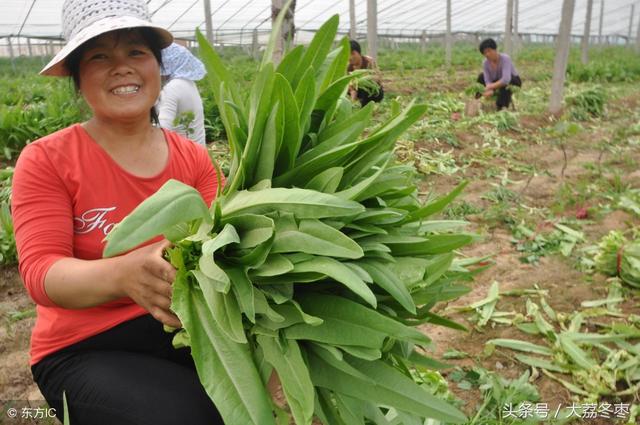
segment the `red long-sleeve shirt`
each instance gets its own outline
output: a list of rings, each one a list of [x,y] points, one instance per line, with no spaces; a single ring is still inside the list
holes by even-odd
[[[163,131],[169,147],[169,157],[165,168],[156,176],[145,178],[133,175],[122,168],[91,138],[81,125],[77,124],[47,136],[29,145],[22,151],[15,168],[12,193],[12,211],[19,262],[19,269],[27,291],[37,305],[37,319],[31,336],[31,364],[35,364],[49,354],[141,315],[147,312],[127,297],[87,309],[67,309],[57,306],[46,294],[44,284],[46,273],[54,262],[65,257],[92,260],[102,258],[105,235],[141,202],[155,192],[171,177],[199,190],[208,206],[215,196],[218,179],[206,149],[170,131]],[[148,244],[161,240],[158,236]]]

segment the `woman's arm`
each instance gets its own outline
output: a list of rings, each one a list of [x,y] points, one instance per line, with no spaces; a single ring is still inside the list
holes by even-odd
[[[44,306],[70,308],[87,308],[127,296],[165,323],[175,327],[179,322],[169,310],[171,287],[169,282],[173,281],[175,271],[162,257],[162,251],[168,242],[146,246],[119,257],[107,259],[85,260],[74,258],[72,197],[54,165],[49,158],[47,149],[39,143],[34,143],[23,150],[16,165],[12,190],[12,209],[19,260],[20,272],[27,290],[36,303]]]
[[[60,259],[51,266],[46,274],[44,286],[48,297],[58,306],[69,309],[79,309],[97,306],[124,297],[129,297],[163,323],[173,327],[180,327],[181,325],[177,317],[170,311],[172,288],[171,283],[175,278],[175,270],[163,257],[163,252],[170,244],[167,240],[140,248],[118,257],[95,260],[82,260],[68,257]]]

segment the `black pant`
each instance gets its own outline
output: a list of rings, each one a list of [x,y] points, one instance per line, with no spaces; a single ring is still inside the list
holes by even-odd
[[[497,109],[500,110],[504,108],[508,108],[511,103],[512,93],[509,89],[509,85],[512,85],[520,87],[522,86],[522,82],[519,76],[515,75],[517,76],[512,76],[510,83],[507,86],[499,88],[496,92],[497,97],[496,102]],[[478,77],[477,82],[485,86],[486,84],[484,76],[484,73],[480,73]]]
[[[383,89],[381,85],[379,85],[379,89],[377,93],[371,94],[365,90],[360,87],[357,91],[357,97],[360,102],[362,107],[366,106],[370,102],[382,102],[384,95]]]
[[[195,371],[195,367],[188,348],[176,350],[171,343],[173,335],[165,332],[161,324],[149,315],[144,315],[54,353],[32,366],[34,379],[50,406],[56,409],[57,416],[62,422],[63,416],[62,396],[65,391],[69,409],[70,423],[74,425],[222,425],[223,421],[201,384]]]

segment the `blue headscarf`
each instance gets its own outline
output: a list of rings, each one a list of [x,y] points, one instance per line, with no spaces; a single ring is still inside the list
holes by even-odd
[[[162,65],[161,75],[169,77],[171,79],[176,78],[180,78],[188,80],[195,81],[202,79],[206,74],[205,68],[202,62],[198,59],[186,48],[173,42],[170,46],[162,50]]]

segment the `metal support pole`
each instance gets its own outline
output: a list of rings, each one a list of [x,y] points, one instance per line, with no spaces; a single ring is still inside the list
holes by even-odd
[[[214,42],[213,36],[213,32],[212,17],[210,0],[204,0],[204,11],[205,15],[206,33],[206,38],[212,46]]]
[[[558,36],[558,40],[555,58],[551,90],[549,111],[553,114],[557,114],[562,110],[563,92],[569,53],[572,22],[575,4],[575,0],[563,0],[562,15]]]
[[[27,38],[27,45],[28,49],[29,57],[32,57],[33,55],[32,48],[30,40],[30,38]]]
[[[632,35],[633,23],[634,16],[635,10],[635,4],[631,4],[631,11],[629,21],[629,25],[627,39],[627,44],[630,44]]]
[[[451,23],[452,15],[452,3],[451,5],[452,0],[447,0],[446,17],[446,23],[445,46],[445,63],[446,67],[450,67],[452,58],[452,27]]]
[[[600,5],[599,26],[598,38],[598,42],[599,44],[603,44],[603,24],[604,10],[604,6],[605,0],[601,0]]]
[[[353,40],[357,39],[356,19],[355,0],[349,0],[349,10],[350,24],[349,37]]]
[[[367,33],[368,51],[369,55],[375,60],[377,60],[378,41],[377,30],[377,0],[367,0]]]
[[[252,39],[252,57],[255,59],[259,58],[258,57],[258,52],[259,48],[258,41],[258,31],[256,27],[254,30],[253,28]]]
[[[639,17],[637,27],[636,40],[635,47],[636,53],[640,53],[640,19]]]
[[[519,33],[519,0],[514,0],[513,13],[513,47],[514,53],[518,51],[520,47],[521,41]]]
[[[420,41],[421,46],[421,50],[423,53],[426,52],[427,44],[427,37],[426,32],[424,29],[421,34]]]
[[[582,53],[581,56],[581,60],[583,64],[588,64],[588,55],[591,23],[592,13],[593,0],[587,0],[587,4],[586,17],[583,36],[581,46]]]
[[[7,37],[7,41],[8,45],[7,45],[10,58],[13,60],[14,54],[13,55],[13,50],[12,46],[11,37]]]
[[[513,0],[507,0],[507,5],[505,27],[504,40],[504,44],[503,49],[508,55],[512,55],[512,36],[513,14]]]

